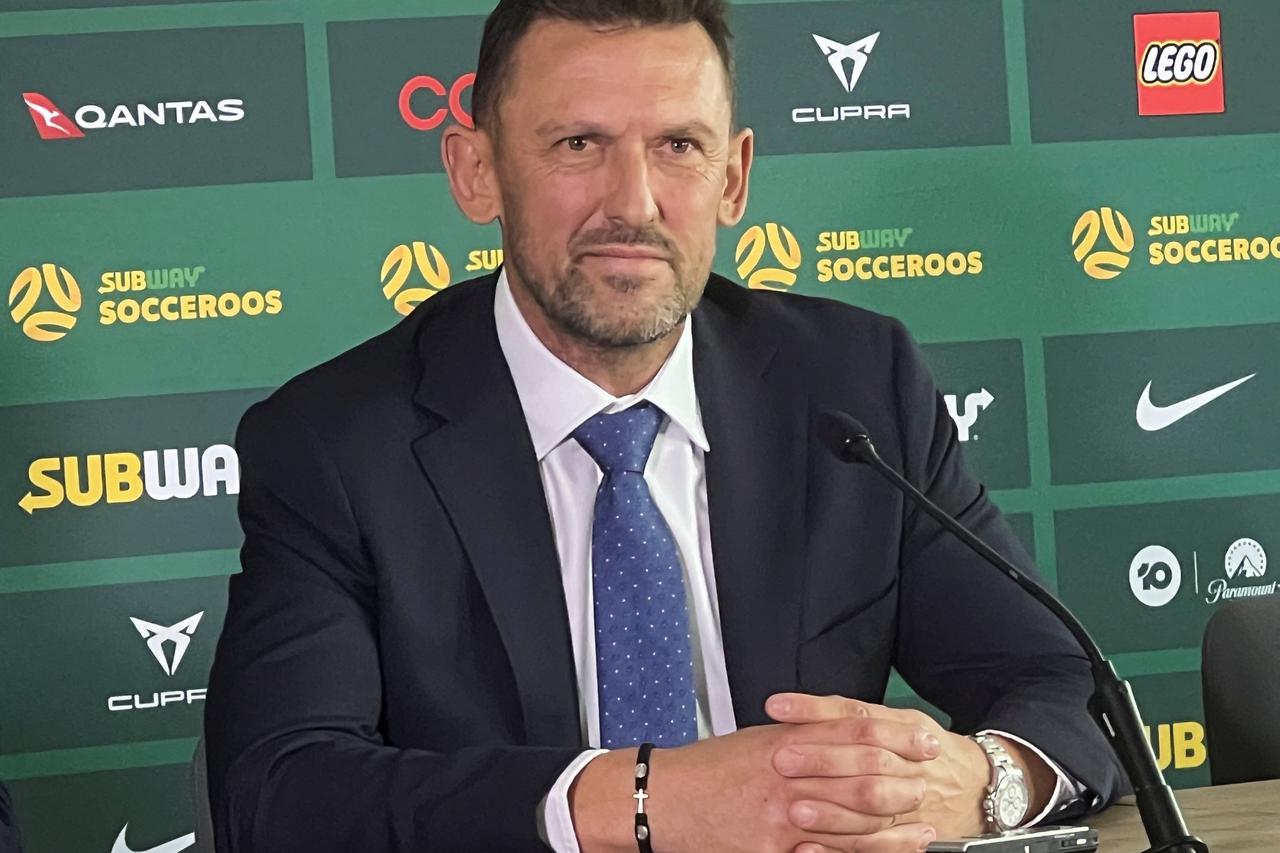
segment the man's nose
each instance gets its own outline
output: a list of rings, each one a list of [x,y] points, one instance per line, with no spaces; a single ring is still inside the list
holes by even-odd
[[[631,146],[617,146],[610,153],[606,191],[603,203],[603,213],[612,222],[639,227],[652,222],[658,217],[658,207],[651,184],[651,175],[645,145]]]

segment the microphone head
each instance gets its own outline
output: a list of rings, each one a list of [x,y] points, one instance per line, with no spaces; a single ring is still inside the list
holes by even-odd
[[[866,428],[862,423],[847,413],[839,410],[829,410],[820,414],[817,421],[817,434],[822,443],[839,459],[844,462],[868,463],[874,456],[875,451]]]

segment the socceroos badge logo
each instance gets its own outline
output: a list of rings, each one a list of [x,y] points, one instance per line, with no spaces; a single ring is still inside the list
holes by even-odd
[[[764,225],[753,225],[742,235],[735,250],[735,259],[738,275],[750,288],[783,291],[794,285],[797,279],[795,271],[800,267],[802,260],[800,247],[793,233],[783,225],[771,222]],[[773,262],[764,264],[766,245]]]
[[[419,304],[449,285],[450,281],[450,270],[446,259],[435,246],[419,241],[415,241],[410,244],[401,244],[392,249],[383,261],[381,272],[382,291],[385,298],[392,301],[396,311],[402,315],[407,315]],[[416,271],[419,280],[413,286],[405,287]]]
[[[81,292],[78,283],[69,271],[52,263],[44,263],[39,267],[29,267],[21,271],[12,284],[8,302],[12,319],[30,339],[41,342],[49,342],[61,339],[76,323],[75,313],[80,309],[82,302]],[[46,291],[54,307],[36,309]]]
[[[1078,219],[1071,234],[1075,260],[1082,265],[1086,274],[1097,280],[1109,280],[1115,278],[1128,267],[1135,243],[1133,229],[1124,214],[1109,207],[1103,207],[1098,210],[1085,211]],[[1105,233],[1109,246],[1099,248],[1100,237]]]

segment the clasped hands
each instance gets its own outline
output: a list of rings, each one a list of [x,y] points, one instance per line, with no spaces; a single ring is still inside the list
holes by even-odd
[[[784,787],[788,795],[787,818],[803,833],[831,836],[823,841],[803,841],[794,847],[794,853],[824,853],[844,850],[874,853],[924,850],[937,837],[952,838],[982,833],[985,824],[981,804],[991,769],[980,747],[968,738],[945,731],[935,720],[918,711],[896,709],[837,696],[822,697],[790,693],[771,696],[765,710],[773,720],[788,726],[772,756],[772,767],[787,781]]]
[[[680,747],[654,750],[650,758],[649,805],[654,853],[904,853],[923,850],[934,840],[980,834],[986,829],[982,801],[992,771],[983,750],[971,739],[947,731],[925,714],[840,697],[785,693],[770,696],[764,708],[775,725],[752,726]],[[582,853],[630,853],[636,849],[625,795],[633,783],[634,749],[614,750],[588,763],[570,790],[571,815]],[[1033,810],[1049,800],[1054,771],[1018,743],[1004,741],[1015,761],[1030,772]]]

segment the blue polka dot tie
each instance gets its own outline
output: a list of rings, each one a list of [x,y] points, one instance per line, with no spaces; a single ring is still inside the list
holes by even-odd
[[[661,747],[679,746],[697,740],[696,712],[691,642],[682,567],[672,533],[654,501],[643,472],[665,414],[647,401],[617,414],[598,414],[572,434],[605,474],[596,496],[591,549],[601,746],[609,749],[649,742]]]

